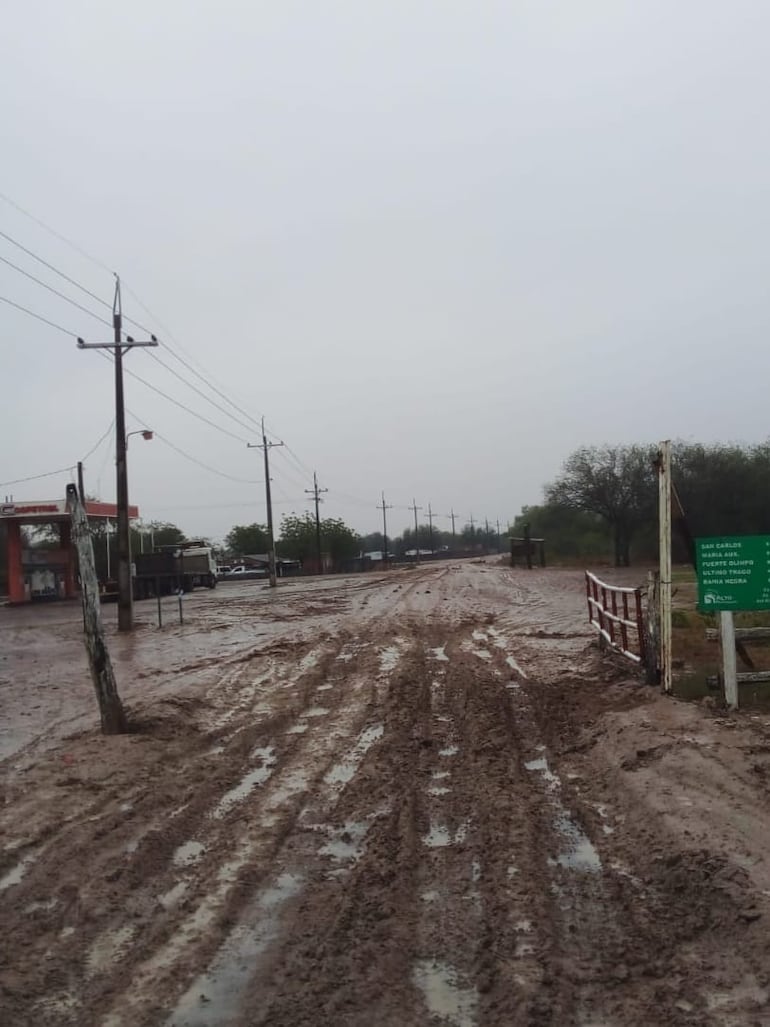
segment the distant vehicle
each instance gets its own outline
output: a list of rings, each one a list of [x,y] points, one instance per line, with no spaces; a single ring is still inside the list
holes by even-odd
[[[217,569],[212,548],[201,541],[189,541],[178,545],[157,547],[152,553],[135,554],[134,596],[138,599],[147,598],[156,594],[167,595],[179,591],[190,592],[196,587],[215,588],[217,583]]]
[[[229,574],[232,572],[232,568],[228,565],[218,565],[216,570],[218,578]]]

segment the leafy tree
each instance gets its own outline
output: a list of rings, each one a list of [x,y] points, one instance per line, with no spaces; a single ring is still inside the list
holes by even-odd
[[[557,481],[546,487],[546,498],[549,504],[597,515],[605,521],[612,533],[616,566],[629,566],[632,539],[640,527],[655,515],[656,477],[653,464],[654,450],[650,447],[631,445],[624,446],[581,447],[568,458]]]
[[[315,519],[307,512],[302,516],[294,514],[286,515],[282,518],[278,548],[281,556],[304,562],[310,558],[315,558],[317,545]],[[339,519],[328,518],[321,521],[321,546],[324,553],[329,555],[335,567],[339,567],[359,554],[361,541],[357,534]]]
[[[269,549],[269,536],[266,526],[255,523],[249,525],[237,525],[232,528],[225,538],[225,546],[233,555],[241,557],[247,555],[267,553]]]

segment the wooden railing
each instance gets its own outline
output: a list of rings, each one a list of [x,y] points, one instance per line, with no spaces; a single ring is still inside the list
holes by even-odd
[[[590,572],[586,572],[586,593],[590,623],[610,646],[635,663],[646,665],[645,630],[641,588],[621,587],[605,583]]]

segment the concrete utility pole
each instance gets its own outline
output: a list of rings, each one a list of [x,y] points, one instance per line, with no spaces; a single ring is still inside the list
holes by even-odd
[[[267,441],[263,417],[261,421],[262,431],[262,444],[247,443],[247,448],[259,448],[263,450],[264,456],[268,537],[269,545],[269,584],[271,588],[277,587],[275,539],[274,539],[269,462],[269,450],[274,447],[284,445],[283,441],[275,443]]]
[[[668,693],[672,692],[672,585],[671,562],[671,442],[667,440],[659,443],[658,458],[659,498],[659,558],[660,580],[660,657],[661,681],[664,692]]]
[[[383,490],[382,495],[381,507],[383,518],[383,557],[384,565],[387,569],[388,554],[387,549],[388,545],[387,530],[386,511],[393,508],[392,505],[386,505],[384,493]]]
[[[416,561],[420,562],[420,550],[418,538],[418,525],[417,512],[423,508],[416,505],[416,501],[413,497],[413,503],[410,508],[414,513],[414,518],[415,556]]]
[[[315,504],[316,536],[318,567],[318,574],[323,574],[321,533],[319,505],[324,500],[320,499],[320,493],[328,493],[328,488],[319,489],[316,472],[314,472],[314,485],[313,489],[304,489],[305,493],[313,495]]]
[[[431,553],[435,552],[434,551],[433,532],[433,519],[438,516],[433,514],[430,502],[429,501],[428,508],[429,532],[430,545]]]
[[[120,280],[116,274],[113,315],[114,340],[110,343],[87,343],[81,338],[76,339],[79,349],[112,349],[114,353],[115,381],[116,476],[118,573],[118,631],[130,631],[133,627],[133,597],[132,592],[128,481],[127,472],[125,414],[122,362],[124,354],[135,347],[154,347],[158,345],[158,339],[152,334],[150,340],[138,342],[128,335],[122,341],[122,310]]]

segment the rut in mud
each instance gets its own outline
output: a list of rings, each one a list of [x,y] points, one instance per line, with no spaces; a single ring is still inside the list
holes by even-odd
[[[598,659],[585,624],[577,574],[515,571],[482,563],[463,563],[355,579],[293,584],[274,597],[244,588],[193,608],[186,631],[193,657],[169,661],[185,639],[179,631],[158,642],[140,634],[125,664],[135,674],[128,691],[136,733],[106,740],[90,729],[67,734],[85,713],[64,704],[59,728],[19,749],[3,763],[0,1009],[4,1023],[70,1025],[272,1025],[735,1024],[768,1022],[767,921],[770,875],[765,856],[770,834],[766,800],[770,727],[761,719],[739,724],[666,701]]]

